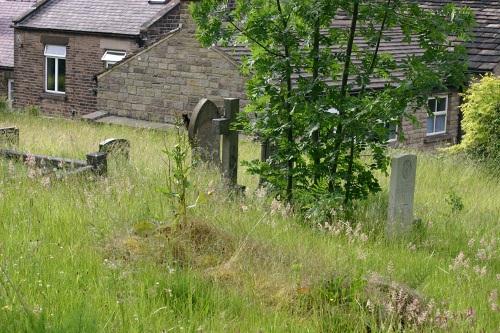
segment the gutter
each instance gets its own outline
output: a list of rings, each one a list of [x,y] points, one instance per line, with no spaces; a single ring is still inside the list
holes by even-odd
[[[11,27],[17,30],[26,31],[39,31],[43,32],[62,33],[67,34],[90,35],[95,35],[104,36],[117,37],[128,38],[139,39],[141,35],[137,34],[124,34],[105,32],[92,31],[78,30],[56,29],[50,28],[42,28],[22,26],[15,25],[11,25]],[[49,1],[51,0],[46,0]]]

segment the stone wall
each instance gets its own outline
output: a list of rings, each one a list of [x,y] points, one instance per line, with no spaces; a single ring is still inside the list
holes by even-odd
[[[201,98],[208,98],[221,105],[224,97],[232,97],[244,99],[244,80],[239,72],[238,66],[223,54],[215,49],[208,49],[201,46],[194,36],[194,25],[184,16],[181,7],[181,14],[184,20],[182,29],[171,34],[108,71],[98,76],[98,109],[112,114],[147,120],[165,122],[174,122],[176,118],[183,114],[190,114]]]
[[[460,97],[457,91],[449,91],[451,92],[438,94],[436,96],[448,95],[448,110],[446,128],[446,133],[442,134],[427,136],[426,133],[426,123],[428,115],[426,110],[420,110],[414,113],[414,115],[418,122],[417,124],[413,124],[410,120],[403,120],[401,128],[402,128],[405,138],[404,142],[393,144],[396,146],[401,146],[417,148],[431,148],[447,144],[456,144],[457,142],[459,127],[459,115]]]
[[[34,31],[27,31],[15,29],[15,85],[14,107],[25,107],[31,105],[39,106],[45,114],[61,116],[75,116],[87,114],[97,110],[95,76],[104,70],[104,64],[101,59],[105,51],[105,46],[114,40],[118,45],[129,45],[130,49],[125,51],[133,51],[137,46],[133,39],[108,38],[92,35],[49,33]],[[45,65],[44,48],[45,44],[54,44],[67,45],[66,68],[66,91],[64,95],[45,92]]]

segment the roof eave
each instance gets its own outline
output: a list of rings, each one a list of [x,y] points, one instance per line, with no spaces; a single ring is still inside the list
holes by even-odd
[[[60,29],[48,28],[44,28],[24,26],[15,25],[13,26],[16,30],[33,31],[38,31],[58,33],[72,34],[87,35],[94,35],[105,36],[125,38],[132,38],[136,39],[140,38],[140,34],[127,34],[107,32],[96,31],[74,30]]]

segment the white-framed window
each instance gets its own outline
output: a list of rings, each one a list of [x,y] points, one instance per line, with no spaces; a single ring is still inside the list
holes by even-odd
[[[115,50],[107,50],[103,56],[101,60],[105,62],[105,68],[107,69],[111,67],[118,62],[122,60],[126,57],[126,53],[125,51]]]
[[[65,92],[66,61],[66,47],[59,45],[46,45],[44,53],[45,57],[45,88],[46,92],[64,94]]]
[[[432,114],[428,115],[427,120],[427,136],[446,133],[446,129],[448,106],[448,96],[444,95],[442,96],[438,96],[432,97],[428,99],[428,105],[429,109]]]
[[[8,101],[12,101],[13,100],[14,84],[14,80],[12,79],[8,79],[7,84],[7,90],[8,94],[7,95],[7,99]]]

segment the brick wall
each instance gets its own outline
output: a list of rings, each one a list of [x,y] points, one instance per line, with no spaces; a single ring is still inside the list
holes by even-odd
[[[420,110],[414,113],[417,120],[417,125],[408,120],[403,120],[401,128],[402,128],[405,138],[404,142],[393,144],[396,146],[401,146],[417,148],[431,148],[448,144],[456,144],[457,140],[459,124],[459,113],[460,97],[458,92],[452,91],[447,93],[437,94],[437,96],[448,95],[448,110],[446,124],[446,133],[442,134],[427,136],[426,133],[427,132],[426,125],[428,115],[426,110]]]
[[[194,35],[194,25],[190,20],[186,11],[181,7],[180,14],[183,20],[183,27],[179,32],[173,33],[98,77],[98,109],[112,114],[148,120],[172,122],[182,114],[190,114],[201,98],[208,98],[221,105],[224,97],[232,97],[244,99],[244,81],[240,74],[237,66],[216,50],[203,48],[196,39]]]
[[[174,8],[166,15],[164,16],[149,27],[146,33],[146,45],[151,45],[156,42],[167,33],[179,27],[180,21],[180,4]]]
[[[104,65],[101,59],[105,51],[102,44],[103,37],[98,36],[74,34],[48,33],[33,31],[26,31],[15,29],[15,94],[14,107],[24,107],[30,105],[38,105],[44,113],[53,115],[64,116],[81,115],[97,111],[95,91],[96,87],[94,76],[104,70]],[[45,68],[44,45],[49,40],[64,40],[67,45],[66,68],[66,95],[57,95],[45,92]],[[126,45],[135,45],[130,40]]]

